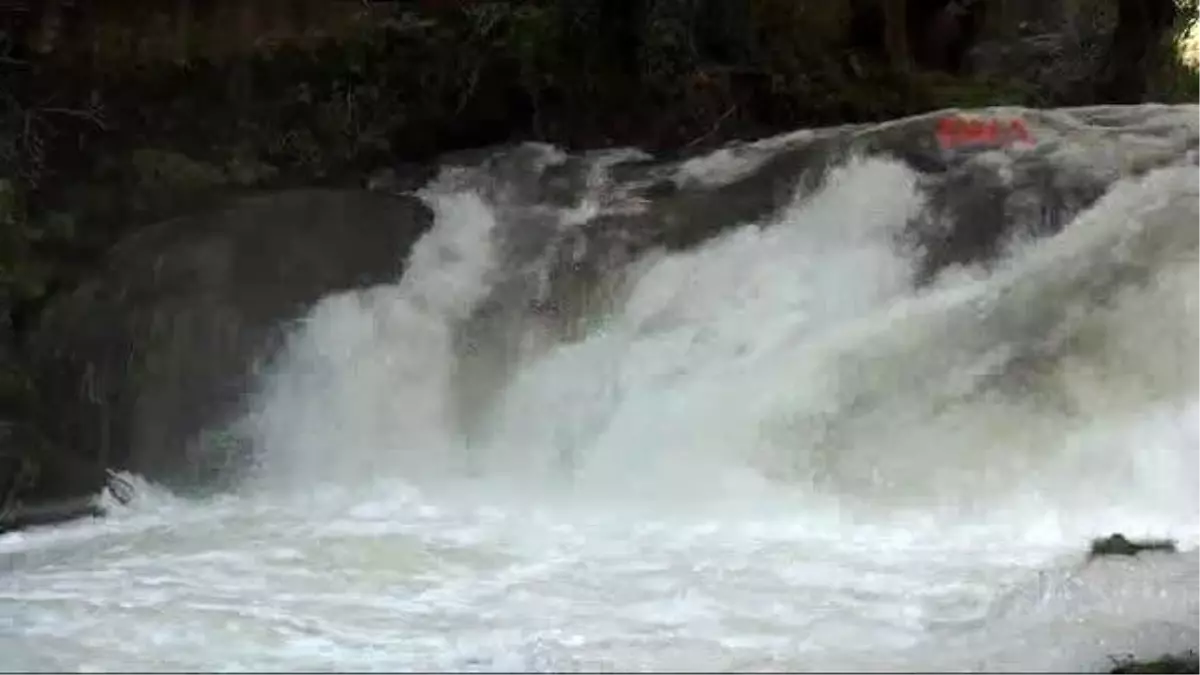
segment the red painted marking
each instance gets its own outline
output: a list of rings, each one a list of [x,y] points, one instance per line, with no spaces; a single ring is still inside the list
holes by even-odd
[[[1023,121],[1017,119],[1010,122],[1010,131],[1013,131],[1019,138],[1022,141],[1031,143],[1033,141],[1032,137]]]
[[[1019,119],[1005,120],[955,117],[942,117],[937,123],[935,134],[941,147],[947,149],[968,145],[1006,145],[1017,141],[1032,142],[1032,137],[1023,121]]]

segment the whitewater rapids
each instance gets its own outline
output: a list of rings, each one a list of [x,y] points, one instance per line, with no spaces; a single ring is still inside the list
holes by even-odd
[[[0,670],[393,670],[687,670],[1100,671],[1122,653],[1152,656],[1196,647],[1200,629],[1198,327],[1198,174],[1194,149],[1180,160],[1132,170],[1123,155],[1093,169],[1118,171],[1102,195],[1051,236],[1012,236],[988,263],[952,265],[919,283],[922,249],[903,234],[930,207],[917,170],[893,157],[865,154],[840,160],[815,191],[800,190],[762,222],[746,222],[686,251],[643,250],[578,299],[568,315],[525,312],[465,339],[462,326],[521,269],[549,285],[546,259],[513,254],[514,202],[477,181],[482,170],[450,169],[420,193],[437,215],[395,284],[327,298],[295,330],[235,431],[253,438],[258,454],[255,472],[230,495],[187,501],[140,482],[137,500],[106,519],[0,536]],[[610,157],[594,161],[578,202],[534,211],[557,232],[583,227],[599,214],[639,206],[620,197]],[[756,154],[718,153],[679,165],[678,181],[718,185],[744,175],[792,138],[758,144]],[[1088,539],[1115,532],[1176,539],[1182,553],[1086,562]],[[1066,138],[1058,161],[1091,162],[1081,140]],[[554,149],[539,148],[541,168],[567,161]]]

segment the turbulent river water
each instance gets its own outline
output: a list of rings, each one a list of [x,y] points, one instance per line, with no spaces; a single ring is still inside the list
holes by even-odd
[[[0,668],[8,670],[1101,670],[1122,653],[1150,656],[1196,647],[1198,629],[1198,381],[1196,108],[1128,112],[1028,113],[1035,144],[982,151],[964,161],[1000,176],[1010,220],[1044,212],[1046,197],[1020,193],[1021,163],[1100,180],[1099,198],[1066,213],[1055,234],[1011,222],[998,252],[982,262],[945,266],[921,281],[922,248],[904,234],[933,207],[923,172],[887,153],[851,152],[832,163],[819,182],[788,179],[777,207],[684,251],[634,247],[619,266],[609,257],[587,292],[569,293],[552,260],[582,260],[588,224],[647,205],[618,175],[619,153],[591,157],[571,200],[518,197],[520,180],[503,183],[496,168],[450,169],[420,193],[437,215],[395,284],[326,298],[295,328],[236,428],[256,442],[257,470],[230,494],[187,500],[138,481],[138,497],[108,518],[0,536]],[[747,177],[810,139],[800,133],[670,165],[670,181],[709,192]],[[1181,553],[1086,561],[1089,538],[1113,532],[1178,540]],[[543,174],[569,159],[550,148],[524,148]],[[488,304],[521,309],[471,323]],[[557,293],[558,307],[508,300]]]

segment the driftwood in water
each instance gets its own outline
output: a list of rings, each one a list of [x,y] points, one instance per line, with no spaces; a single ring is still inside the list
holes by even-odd
[[[1104,556],[1133,556],[1144,551],[1153,551],[1176,552],[1177,548],[1174,540],[1164,539],[1130,540],[1120,533],[1115,533],[1107,537],[1097,538],[1092,541],[1089,554],[1089,559]]]

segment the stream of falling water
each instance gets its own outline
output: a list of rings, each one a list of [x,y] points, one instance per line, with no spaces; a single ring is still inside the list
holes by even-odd
[[[299,327],[248,418],[262,453],[257,477],[236,492],[200,502],[178,499],[149,486],[107,520],[0,536],[9,571],[0,579],[0,667],[6,670],[1100,670],[1122,652],[1150,655],[1196,647],[1198,622],[1197,169],[1191,165],[1124,179],[1055,238],[1015,243],[993,270],[955,269],[918,291],[912,285],[914,253],[896,245],[901,228],[924,205],[910,169],[886,159],[859,159],[837,169],[822,188],[766,223],[748,224],[694,250],[638,260],[614,311],[581,339],[524,350],[509,379],[468,440],[456,422],[454,328],[484,296],[497,269],[495,209],[477,191],[454,186],[427,189],[437,224],[413,249],[405,276],[394,285],[329,297]],[[1178,539],[1183,554],[1085,562],[1088,538],[1113,532]]]

